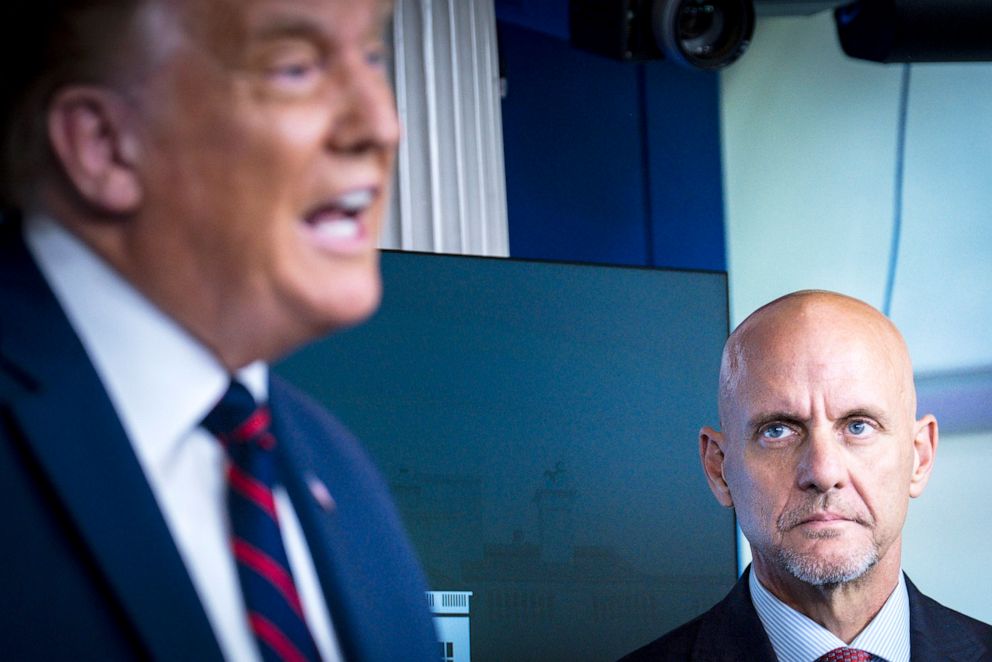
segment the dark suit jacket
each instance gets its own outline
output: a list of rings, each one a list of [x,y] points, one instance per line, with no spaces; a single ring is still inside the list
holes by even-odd
[[[622,662],[676,661],[681,662],[775,662],[776,656],[751,600],[748,582],[749,568],[726,597],[709,611],[640,649],[622,658]],[[906,577],[910,608],[911,661],[916,662],[936,662],[943,661],[970,662],[992,660],[992,627],[943,606],[922,594]]]
[[[0,223],[0,508],[3,530],[0,552],[0,658],[21,660],[92,659],[212,660],[222,655],[192,584],[132,448],[93,367],[58,304],[26,250],[16,224]],[[437,660],[440,652],[426,604],[423,579],[381,479],[351,436],[321,409],[284,382],[272,378],[270,404],[287,489],[305,533],[343,651],[349,660]],[[337,505],[326,513],[312,497],[306,480],[312,476],[324,482]]]

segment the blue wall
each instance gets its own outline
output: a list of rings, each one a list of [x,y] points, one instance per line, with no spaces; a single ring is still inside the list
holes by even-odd
[[[619,62],[573,49],[563,37],[567,30],[567,12],[563,3],[543,5],[543,12],[526,12],[521,3],[498,2],[500,49],[508,91],[502,105],[511,255],[518,257],[717,270],[726,270],[722,189],[718,81],[715,74],[688,70],[664,61],[639,64]]]

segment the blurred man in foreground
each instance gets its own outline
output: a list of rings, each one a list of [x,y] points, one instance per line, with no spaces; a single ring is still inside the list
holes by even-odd
[[[623,659],[628,660],[870,661],[992,660],[992,627],[941,606],[920,593],[901,570],[901,533],[910,498],[922,494],[933,467],[938,438],[937,422],[931,414],[916,420],[916,397],[910,360],[903,338],[887,318],[861,301],[829,292],[805,291],[779,298],[750,315],[728,339],[722,359],[719,399],[721,432],[705,426],[700,433],[700,456],[709,485],[720,504],[734,508],[740,526],[750,543],[754,562],[727,597],[708,612]]]
[[[268,373],[267,363],[326,333],[361,322],[377,307],[380,293],[376,240],[384,211],[399,128],[384,65],[383,31],[392,7],[377,0],[7,0],[3,7],[2,165],[6,219],[0,228],[0,493],[6,524],[0,567],[4,601],[0,616],[4,655],[13,659],[288,659],[425,660],[438,656],[421,575],[380,478],[352,438],[313,402]]]

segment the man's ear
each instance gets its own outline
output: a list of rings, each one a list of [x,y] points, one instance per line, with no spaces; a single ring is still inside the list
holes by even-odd
[[[724,475],[724,439],[723,434],[709,427],[703,427],[699,434],[699,447],[700,457],[707,480],[711,490],[722,506],[733,507],[733,499]]]
[[[134,167],[138,151],[138,142],[129,125],[129,108],[118,94],[107,88],[77,85],[64,88],[57,92],[50,103],[47,114],[48,137],[57,160],[78,194],[88,203],[106,213],[125,214],[135,211],[142,198],[140,180]]]
[[[910,496],[914,498],[922,494],[928,482],[935,459],[939,436],[937,421],[933,415],[928,414],[915,423],[913,445],[914,458],[913,471],[911,475],[910,490]]]

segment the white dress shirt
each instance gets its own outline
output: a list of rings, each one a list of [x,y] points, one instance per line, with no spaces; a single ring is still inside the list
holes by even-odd
[[[239,662],[260,660],[259,651],[246,617],[236,567],[229,543],[229,525],[225,502],[225,454],[220,444],[199,424],[225,392],[231,377],[215,357],[173,320],[153,305],[79,240],[51,218],[31,217],[25,221],[25,241],[91,359],[136,453],[226,659]],[[327,608],[300,524],[283,487],[274,490],[285,545],[308,625],[324,661],[342,659]],[[267,399],[268,366],[259,361],[238,371],[237,376],[261,403]]]
[[[910,662],[910,621],[908,593],[903,575],[899,572],[899,582],[879,612],[858,636],[848,645],[831,632],[801,613],[782,602],[760,583],[752,567],[749,574],[749,585],[753,603],[778,659],[782,662],[812,662],[835,648],[848,647],[864,650],[888,662]]]

